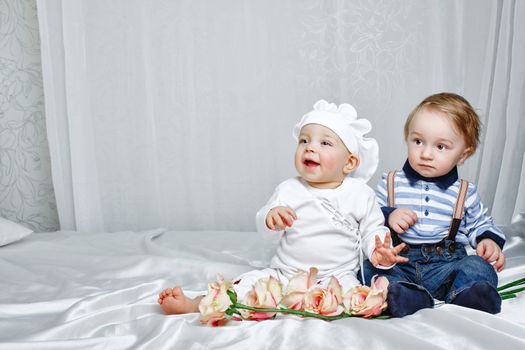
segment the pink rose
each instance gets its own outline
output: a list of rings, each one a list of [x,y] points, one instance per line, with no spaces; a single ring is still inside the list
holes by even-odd
[[[285,295],[281,303],[285,306],[290,309],[296,310],[300,310],[303,308],[305,296],[308,289],[315,285],[318,270],[313,266],[308,273],[301,271],[291,278],[287,287]]]
[[[341,304],[342,300],[342,289],[340,284],[336,278],[332,276],[326,289],[318,285],[311,287],[307,292],[305,296],[304,309],[309,312],[327,316],[335,316],[340,314],[345,310]]]
[[[386,299],[387,297],[388,280],[383,276],[379,277],[374,276],[372,279],[372,287],[364,286],[356,286],[350,289],[345,295],[343,299],[343,305],[346,312],[352,315],[361,316],[366,318],[379,315],[386,309],[387,305]]]
[[[227,321],[225,313],[232,303],[227,291],[232,288],[232,283],[229,281],[224,281],[224,279],[221,275],[217,275],[217,282],[209,283],[208,286],[208,294],[199,302],[199,310],[201,315],[200,322],[212,326],[219,326],[225,324]]]
[[[339,304],[341,304],[343,299],[343,294],[342,287],[338,280],[334,277],[332,276],[329,283],[327,287],[328,291],[333,295],[338,303]]]
[[[277,308],[282,298],[282,287],[280,282],[272,276],[268,278],[261,278],[254,284],[252,290],[249,291],[242,303],[243,305],[259,308]],[[259,321],[274,317],[277,312],[260,312],[243,309],[239,309],[240,312],[244,319],[254,320]]]

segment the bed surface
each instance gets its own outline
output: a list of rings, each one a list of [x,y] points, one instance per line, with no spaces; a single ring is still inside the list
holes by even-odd
[[[0,248],[0,349],[189,349],[252,348],[303,349],[307,348],[342,349],[354,348],[387,349],[487,349],[492,348],[525,349],[525,291],[515,299],[504,300],[501,314],[493,315],[451,305],[446,305],[424,310],[402,319],[374,320],[350,318],[332,322],[281,315],[277,320],[232,322],[222,328],[212,328],[199,324],[199,314],[165,316],[157,304],[157,295],[163,288],[182,285],[191,296],[206,289],[207,282],[215,280],[217,272],[230,279],[253,268],[262,268],[268,263],[277,238],[252,232],[195,232],[158,229],[144,232],[85,233],[62,231],[51,233],[35,233],[22,240]],[[506,268],[500,275],[500,284],[525,276],[525,222],[520,222],[509,229],[515,235],[508,239],[505,249],[508,258]]]

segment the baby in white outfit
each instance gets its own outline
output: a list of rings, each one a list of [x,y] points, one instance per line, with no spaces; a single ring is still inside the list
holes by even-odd
[[[398,262],[405,262],[406,258],[396,255],[404,248],[404,244],[392,248],[389,229],[384,226],[384,218],[373,191],[366,183],[375,172],[378,162],[378,145],[374,139],[363,136],[371,130],[371,123],[365,119],[357,119],[356,110],[349,104],[336,105],[322,100],[316,103],[312,111],[304,115],[292,132],[298,143],[295,154],[295,166],[299,176],[282,182],[276,189],[269,201],[256,215],[257,231],[278,231],[281,235],[278,247],[268,269],[251,271],[240,276],[240,283],[234,286],[240,301],[259,278],[273,276],[286,285],[291,277],[300,271],[309,271],[310,267],[317,267],[319,282],[325,286],[331,276],[336,276],[345,291],[359,283],[356,276],[364,257],[368,258],[375,267],[390,268]],[[197,312],[201,297],[191,299],[184,296],[180,287],[166,289],[159,294],[159,303],[167,314]]]

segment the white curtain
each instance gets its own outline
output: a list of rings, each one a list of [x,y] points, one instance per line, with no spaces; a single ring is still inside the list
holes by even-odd
[[[483,88],[481,101],[485,102],[484,108],[486,112],[485,124],[486,134],[484,145],[480,153],[481,157],[478,161],[479,171],[478,184],[482,196],[487,203],[491,203],[493,216],[497,221],[504,223],[517,219],[525,214],[525,70],[525,3],[521,1],[504,1],[495,7],[496,15],[492,23],[496,29],[493,35],[495,39],[489,47],[488,54],[492,56],[490,62],[491,66]]]
[[[161,226],[173,229],[217,229],[245,231],[254,229],[254,213],[265,203],[278,183],[295,174],[293,163],[294,142],[290,135],[294,124],[319,99],[354,104],[360,116],[370,119],[380,146],[380,169],[370,183],[373,188],[383,171],[400,168],[407,157],[401,129],[407,114],[421,99],[436,92],[449,91],[464,95],[479,112],[484,123],[483,147],[459,169],[462,176],[476,183],[497,224],[505,224],[525,209],[524,123],[525,3],[518,1],[418,1],[370,1],[189,0],[185,1],[95,0],[41,0],[37,2],[40,25],[47,123],[52,161],[53,177],[61,228],[83,231],[138,230]]]

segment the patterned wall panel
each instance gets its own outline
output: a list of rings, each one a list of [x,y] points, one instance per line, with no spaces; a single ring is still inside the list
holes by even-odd
[[[53,231],[58,229],[58,220],[50,170],[50,160],[45,128],[44,105],[37,12],[35,0],[0,0],[0,216],[16,222],[20,222],[36,231]]]

